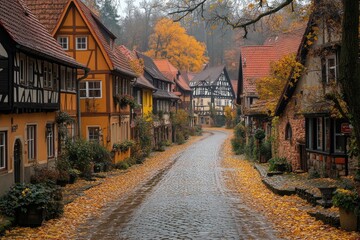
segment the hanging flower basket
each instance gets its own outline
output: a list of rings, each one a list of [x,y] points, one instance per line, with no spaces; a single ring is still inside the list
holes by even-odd
[[[133,96],[129,95],[126,94],[122,95],[117,94],[115,97],[116,100],[119,104],[121,108],[124,108],[129,105],[132,108],[136,108],[138,104],[136,102]]]

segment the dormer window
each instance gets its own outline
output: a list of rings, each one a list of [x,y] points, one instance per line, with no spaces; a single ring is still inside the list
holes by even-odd
[[[79,37],[76,37],[76,50],[87,50],[87,37],[83,36]]]
[[[68,39],[70,38],[63,36],[59,36],[58,39],[58,41],[61,46],[64,50],[68,50],[69,48],[69,41]]]

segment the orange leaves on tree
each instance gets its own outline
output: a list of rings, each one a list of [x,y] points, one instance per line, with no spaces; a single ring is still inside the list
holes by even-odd
[[[208,59],[205,55],[206,49],[205,44],[198,41],[192,36],[188,35],[185,29],[179,24],[181,23],[174,22],[170,19],[164,18],[159,20],[154,28],[154,33],[150,36],[149,41],[149,46],[150,50],[146,54],[151,57],[156,58],[168,59],[174,66],[181,70],[198,71],[202,69],[204,63],[206,63]]]
[[[285,56],[279,60],[275,62],[271,63],[271,68],[269,76],[261,78],[256,81],[256,85],[257,91],[261,100],[266,100],[266,108],[273,113],[275,109],[277,101],[281,95],[281,91],[289,79],[291,74],[292,83],[297,81],[300,77],[304,69],[303,65],[296,61],[295,54],[290,54]]]

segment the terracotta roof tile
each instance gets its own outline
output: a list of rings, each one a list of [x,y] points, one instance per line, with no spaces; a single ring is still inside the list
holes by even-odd
[[[65,8],[66,4],[69,0],[24,0],[27,5],[32,12],[39,20],[51,34],[52,31],[55,27],[60,17],[62,12]]]
[[[99,39],[105,50],[112,62],[114,69],[125,74],[132,76],[137,76],[130,66],[129,62],[123,54],[115,47],[110,47],[110,43],[106,39],[104,35],[104,31],[108,33],[110,38],[115,37],[111,33],[101,22],[97,15],[92,12],[86,5],[79,0],[71,0],[78,3],[82,11]]]
[[[142,75],[138,76],[135,86],[138,86],[153,89],[157,89],[144,77],[143,73]],[[137,59],[136,54],[132,51],[131,51],[123,45],[121,45],[117,47],[124,55],[126,57],[131,61],[132,60]]]
[[[154,61],[159,70],[169,79],[171,80],[175,80],[175,82],[179,87],[185,91],[192,91],[189,85],[183,77],[180,71],[175,67],[166,59],[155,59]]]
[[[273,37],[269,38],[265,41],[265,45],[247,46],[241,47],[242,64],[243,76],[243,93],[246,94],[252,93],[256,93],[256,85],[255,83],[256,79],[269,75],[270,71],[270,63],[278,60],[282,57],[288,54],[292,53],[296,53],[300,44],[305,28],[299,28],[294,31],[285,33],[278,36]]]
[[[65,9],[69,1],[76,3],[79,7],[78,10],[82,12],[87,21],[90,25],[91,29],[95,32],[96,36],[99,40],[110,60],[113,66],[114,70],[130,76],[135,77],[136,75],[130,66],[128,61],[123,54],[114,47],[110,45],[110,39],[114,40],[116,38],[101,22],[97,15],[90,10],[82,1],[78,0],[24,0],[29,3],[29,5],[36,15],[46,26],[49,32],[52,32],[60,19],[59,18]]]
[[[48,58],[60,60],[61,62],[81,67],[84,67],[75,61],[72,57],[68,56],[62,48],[39,21],[25,4],[22,0],[16,0],[12,1],[2,1],[0,9],[0,23],[5,29],[13,40],[22,47],[36,52],[39,54],[44,54]]]

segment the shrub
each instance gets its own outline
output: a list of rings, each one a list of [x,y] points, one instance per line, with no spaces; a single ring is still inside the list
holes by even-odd
[[[284,157],[274,157],[269,160],[269,171],[285,171],[289,172],[291,170],[286,158]]]
[[[91,164],[93,160],[93,156],[94,156],[92,143],[89,142],[81,139],[80,139],[73,142],[67,142],[66,149],[66,154],[68,159],[73,167],[81,171],[83,176],[88,177],[91,175]]]
[[[176,133],[176,140],[177,144],[181,145],[181,144],[185,143],[185,138],[183,133],[179,131]]]
[[[308,173],[308,177],[309,179],[313,179],[320,178],[320,174],[319,173],[316,169],[312,167],[312,168],[309,169]]]
[[[266,161],[270,160],[272,158],[272,154],[271,141],[265,141],[265,142],[260,144],[259,150],[260,156],[264,157]]]
[[[265,131],[262,129],[258,129],[256,130],[254,135],[255,139],[260,140],[264,139],[265,137]]]
[[[354,212],[355,209],[359,200],[358,194],[354,191],[345,189],[337,189],[332,199],[333,205],[337,207],[342,208],[346,211],[349,212]]]
[[[48,183],[46,182],[56,183],[56,182],[59,177],[59,172],[52,168],[44,167],[42,167],[38,165],[34,165],[34,173],[30,178],[30,182],[34,184],[39,183]]]
[[[253,159],[253,150],[255,146],[254,139],[255,138],[251,137],[250,136],[248,144],[246,144],[245,149],[245,154],[248,159]]]
[[[0,208],[1,212],[8,216],[14,216],[17,210],[18,211],[26,212],[29,206],[35,206],[39,209],[45,209],[45,219],[50,219],[58,217],[63,213],[62,193],[60,188],[54,184],[47,184],[43,183],[33,184],[29,184],[19,183],[10,188],[9,192],[0,199]]]
[[[111,161],[111,156],[109,151],[104,147],[99,144],[100,143],[93,142],[92,144],[91,142],[93,156],[92,158],[94,163],[97,164],[106,165],[110,165]]]

